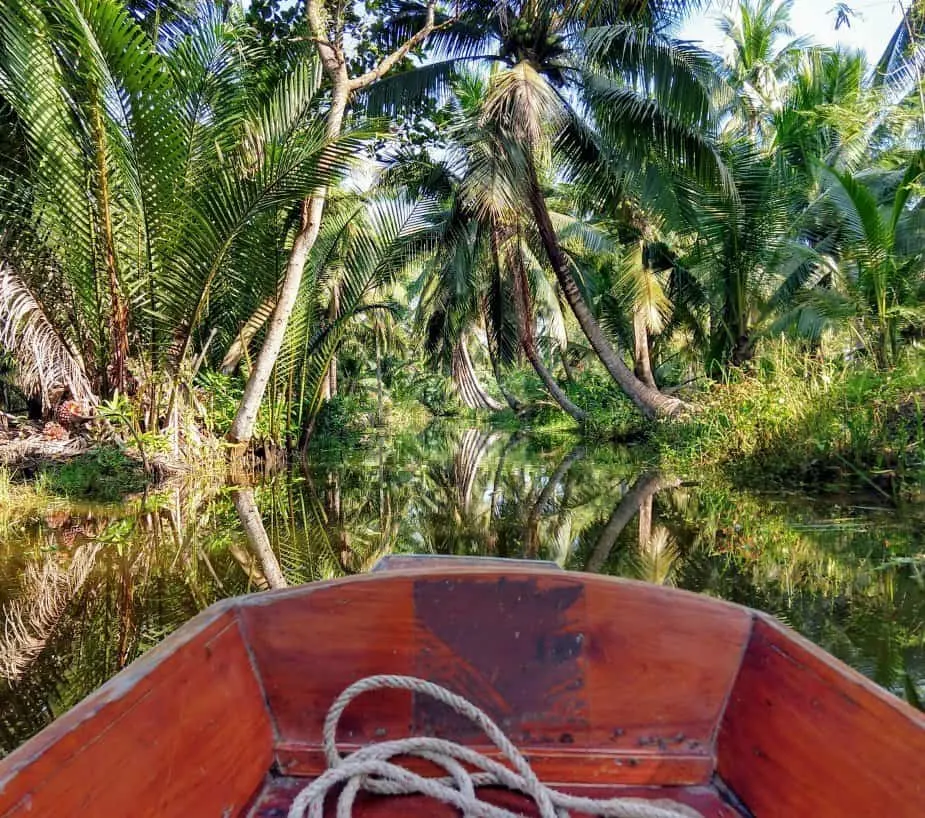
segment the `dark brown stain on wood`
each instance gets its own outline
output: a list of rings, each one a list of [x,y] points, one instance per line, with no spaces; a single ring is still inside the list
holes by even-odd
[[[416,674],[456,690],[490,714],[515,742],[573,744],[577,733],[587,727],[588,711],[584,690],[583,586],[567,581],[538,583],[535,578],[464,579],[417,580],[414,585],[414,615],[421,634],[421,649],[416,659]],[[416,697],[413,709],[414,729],[419,733],[470,737],[478,732],[446,707],[427,697]]]

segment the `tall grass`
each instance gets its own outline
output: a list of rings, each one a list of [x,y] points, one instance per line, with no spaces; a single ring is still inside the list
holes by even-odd
[[[878,370],[872,362],[836,363],[798,357],[782,345],[757,363],[753,373],[732,372],[697,397],[702,409],[682,424],[660,425],[652,439],[660,460],[685,473],[721,468],[760,483],[826,487],[843,486],[865,487],[892,498],[899,493],[920,493],[925,485],[925,351],[911,348],[893,371]]]

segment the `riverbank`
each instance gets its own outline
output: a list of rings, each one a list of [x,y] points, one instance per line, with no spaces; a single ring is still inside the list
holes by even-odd
[[[395,402],[377,419],[358,401],[340,397],[324,410],[307,456],[327,460],[374,437],[414,437],[426,440],[428,427],[478,427],[529,435],[539,447],[556,447],[582,438],[591,446],[631,445],[646,465],[692,479],[717,478],[752,488],[800,490],[811,494],[858,491],[894,502],[925,496],[925,350],[912,348],[891,371],[878,370],[869,362],[837,365],[781,356],[758,359],[750,371],[734,371],[722,382],[705,382],[685,395],[695,409],[677,421],[644,422],[610,382],[591,370],[567,386],[571,397],[591,413],[591,421],[581,428],[555,407],[536,402],[519,414],[509,410],[493,414],[462,411],[450,417],[431,416],[420,403]],[[42,430],[0,442],[0,466],[7,470],[7,483],[37,483],[41,489],[63,497],[110,500],[150,488],[176,472],[222,472],[229,462],[216,425],[195,433],[195,451],[171,457],[168,435],[144,435],[139,442],[130,434],[50,436]],[[235,471],[271,469],[278,459],[264,457],[283,450],[269,446],[235,465]]]
[[[889,500],[911,499],[925,494],[925,350],[911,351],[894,370],[884,372],[867,365],[837,367],[804,360],[799,366],[770,367],[754,374],[739,373],[698,393],[695,399],[701,410],[676,423],[657,423],[646,445],[658,466],[686,475],[722,472],[735,483],[762,488],[800,488],[808,492],[852,490],[872,491]]]

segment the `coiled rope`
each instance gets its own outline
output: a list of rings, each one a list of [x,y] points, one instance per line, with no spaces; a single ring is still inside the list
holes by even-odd
[[[574,796],[554,790],[541,783],[524,757],[486,713],[462,697],[436,684],[412,677],[389,675],[380,675],[361,679],[344,690],[333,703],[326,717],[323,730],[323,746],[329,769],[299,793],[289,810],[288,818],[323,818],[325,800],[332,789],[344,785],[337,802],[336,818],[351,818],[354,801],[360,791],[386,795],[421,794],[456,807],[465,818],[522,818],[519,814],[479,799],[477,790],[482,787],[503,787],[522,793],[534,802],[541,818],[567,818],[571,810],[605,818],[703,818],[696,810],[673,801],[655,801],[636,798],[595,799]],[[344,759],[338,751],[335,736],[340,718],[350,703],[362,694],[385,689],[405,690],[428,696],[446,705],[479,727],[509,763],[509,767],[460,744],[434,737],[416,737],[380,742],[363,747]],[[427,759],[447,772],[446,778],[423,777],[393,761],[399,756]]]

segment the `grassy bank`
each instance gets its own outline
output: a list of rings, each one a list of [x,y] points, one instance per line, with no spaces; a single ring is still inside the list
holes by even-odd
[[[778,360],[762,362],[753,374],[736,373],[696,395],[700,410],[681,423],[657,425],[650,440],[653,456],[666,468],[689,475],[721,470],[738,481],[763,487],[798,486],[811,490],[854,488],[874,491],[891,498],[919,495],[925,488],[925,351],[912,349],[894,370],[883,372],[866,363],[839,366],[808,361]]]

